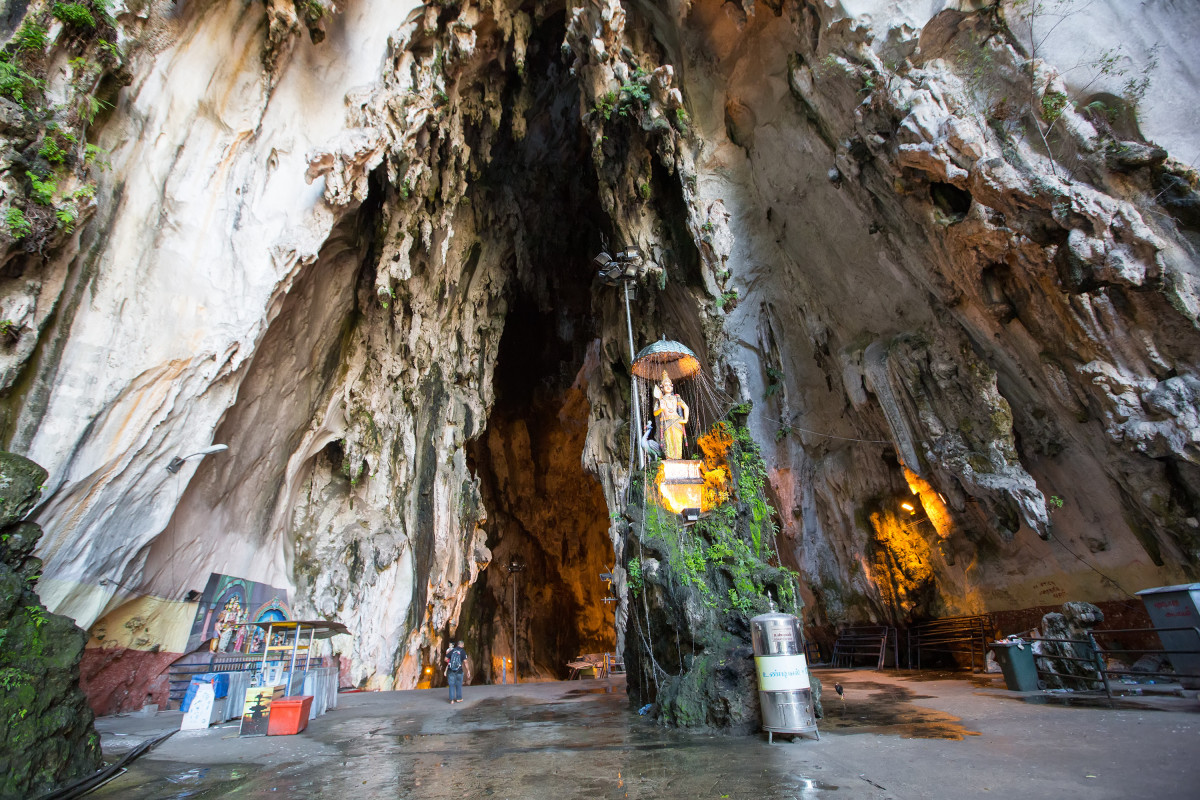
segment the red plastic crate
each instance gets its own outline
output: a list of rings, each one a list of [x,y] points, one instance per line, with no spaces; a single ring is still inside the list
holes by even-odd
[[[291,696],[274,700],[271,705],[267,735],[290,735],[297,734],[306,728],[309,720],[313,696]]]

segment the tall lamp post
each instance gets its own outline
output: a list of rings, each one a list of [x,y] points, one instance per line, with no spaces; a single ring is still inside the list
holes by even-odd
[[[517,677],[517,582],[518,574],[526,569],[526,564],[519,556],[513,555],[509,562],[507,568],[512,578],[513,594],[512,613],[513,617],[512,662],[512,668],[514,684],[518,682]]]
[[[631,364],[636,356],[632,329],[630,303],[630,285],[644,273],[642,253],[637,246],[628,246],[612,255],[603,251],[593,258],[593,264],[598,270],[601,281],[610,286],[614,286],[619,284],[623,286]],[[630,448],[630,473],[632,477],[635,462],[641,468],[645,467],[644,455],[637,446],[637,440],[642,435],[636,381],[631,370],[631,404],[632,414]]]

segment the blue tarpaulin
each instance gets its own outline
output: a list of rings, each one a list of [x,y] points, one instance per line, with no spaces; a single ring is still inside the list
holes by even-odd
[[[206,673],[206,674],[193,675],[180,706],[182,712],[187,712],[196,693],[197,686],[203,683],[208,683],[212,685],[214,690],[214,699],[220,699],[226,697],[229,692],[229,673]]]

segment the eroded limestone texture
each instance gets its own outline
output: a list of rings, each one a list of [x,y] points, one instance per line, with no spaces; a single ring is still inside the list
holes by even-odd
[[[46,29],[41,44],[10,15],[6,60],[46,83],[2,104],[4,249],[0,346],[6,445],[48,465],[47,491],[39,508],[46,603],[86,626],[123,603],[117,584],[179,602],[214,570],[293,588],[299,613],[346,621],[355,637],[333,647],[350,658],[353,683],[410,687],[463,624],[499,654],[505,594],[493,560],[528,530],[550,573],[593,573],[602,525],[617,565],[617,643],[627,634],[628,357],[622,294],[597,282],[588,263],[600,248],[638,245],[649,269],[633,300],[636,347],[668,334],[694,348],[729,401],[754,401],[748,425],[764,450],[784,565],[799,567],[809,622],[889,620],[1038,606],[1063,595],[1093,602],[1195,577],[1200,556],[1196,174],[1170,154],[1185,147],[1163,109],[1196,91],[1176,77],[1195,70],[1195,10],[1163,3],[1133,21],[1121,65],[1137,74],[1157,36],[1163,65],[1144,97],[1145,140],[1119,82],[1081,83],[1066,50],[1035,49],[1013,4],[893,2],[517,2],[296,4],[118,5],[86,36],[35,1],[23,15]],[[537,511],[538,482],[525,480],[521,428],[575,399],[579,395],[561,428],[530,431],[528,455],[577,448],[606,505],[582,539],[567,541],[559,517]],[[552,320],[567,357],[545,368],[543,401],[508,410],[498,400],[500,343],[522,305]],[[596,593],[571,579],[577,641],[597,641]],[[1089,23],[1105,36],[1126,24],[1118,2],[1097,3]],[[231,447],[167,475],[166,463],[216,441]],[[656,615],[665,629],[691,625],[675,599],[663,598]],[[547,674],[562,653],[534,656]],[[529,641],[548,639],[530,616]]]

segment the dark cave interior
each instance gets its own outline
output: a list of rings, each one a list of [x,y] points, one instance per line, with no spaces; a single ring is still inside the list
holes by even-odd
[[[613,604],[604,602],[609,587],[599,576],[614,565],[607,508],[600,483],[581,464],[590,411],[586,385],[597,364],[600,322],[594,317],[591,257],[600,246],[599,226],[606,225],[590,160],[590,148],[578,116],[579,95],[575,80],[561,60],[564,15],[554,15],[532,34],[523,75],[535,100],[526,117],[527,132],[520,140],[502,132],[494,143],[491,161],[478,182],[477,209],[492,200],[513,199],[519,209],[521,235],[516,242],[508,311],[493,380],[496,398],[484,433],[467,446],[472,470],[479,477],[493,562],[470,590],[458,626],[477,667],[477,681],[500,682],[503,661],[513,656],[515,598],[516,672],[521,679],[554,679],[567,677],[566,663],[578,654],[615,650]],[[508,566],[515,557],[526,565],[522,572],[511,573]]]
[[[611,651],[615,646],[612,605],[603,601],[609,590],[599,574],[610,570],[614,558],[608,536],[608,511],[599,482],[583,470],[581,460],[590,409],[585,394],[590,337],[576,318],[568,305],[547,313],[519,304],[510,313],[495,374],[497,398],[485,434],[472,444],[471,455],[488,513],[488,543],[494,562],[473,588],[463,618],[478,651],[477,663],[497,681],[502,658],[512,657],[513,604],[516,600],[517,672],[522,677],[565,678],[566,663],[579,653]],[[508,567],[514,558],[526,565],[523,571],[512,574]]]

